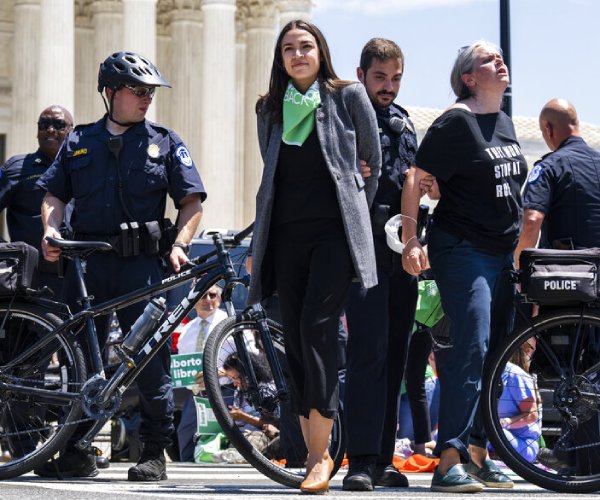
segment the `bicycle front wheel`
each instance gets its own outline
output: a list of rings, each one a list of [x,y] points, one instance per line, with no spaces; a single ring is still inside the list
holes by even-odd
[[[277,408],[272,412],[274,416],[272,425],[263,430],[242,425],[233,419],[230,410],[234,402],[243,399],[243,383],[236,388],[224,374],[223,366],[227,359],[238,354],[234,338],[236,334],[240,335],[247,350],[260,355],[261,349],[257,325],[252,321],[231,317],[220,323],[209,336],[204,352],[203,364],[205,385],[214,414],[225,435],[244,459],[264,475],[277,482],[286,486],[298,488],[304,479],[307,453],[302,436],[297,416],[292,414],[289,402],[277,402]],[[340,408],[331,433],[329,451],[334,463],[333,477],[339,468],[343,459],[345,450],[344,432],[342,426],[343,416]],[[268,319],[269,331],[282,368],[286,372],[284,344],[282,326]],[[263,384],[261,390],[269,391],[269,384]],[[229,453],[229,459],[235,462],[235,454]]]
[[[85,377],[85,361],[81,350],[73,341],[71,336],[59,335],[46,342],[49,335],[61,322],[58,318],[43,309],[27,303],[16,303],[7,308],[7,304],[0,304],[0,443],[3,458],[0,462],[0,479],[12,478],[28,472],[42,464],[54,455],[66,442],[74,430],[74,423],[81,414],[79,399],[58,399],[52,397],[67,392],[78,392]],[[8,364],[29,349],[29,353],[16,367]],[[32,388],[40,389],[45,392],[31,392]]]
[[[541,487],[563,493],[582,493],[600,490],[600,316],[597,311],[566,309],[543,315],[534,319],[532,324],[511,335],[490,359],[486,369],[481,404],[488,437],[499,457],[515,472],[525,479]]]

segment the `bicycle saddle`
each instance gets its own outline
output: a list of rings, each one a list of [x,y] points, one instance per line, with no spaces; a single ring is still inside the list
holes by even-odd
[[[63,250],[78,251],[82,252],[98,250],[103,251],[108,251],[112,250],[112,246],[108,242],[102,241],[80,241],[59,239],[47,236],[46,239],[51,245],[62,249]]]

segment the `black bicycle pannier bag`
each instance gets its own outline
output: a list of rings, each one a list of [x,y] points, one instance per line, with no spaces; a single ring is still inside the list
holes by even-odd
[[[523,250],[520,256],[520,279],[523,291],[530,300],[549,305],[568,305],[593,302],[598,299],[599,286],[598,281],[598,270],[600,266],[600,247],[581,250],[527,249]]]
[[[10,296],[19,291],[32,287],[36,276],[38,261],[38,253],[37,249],[23,242],[14,242],[12,243],[0,243],[0,296]]]

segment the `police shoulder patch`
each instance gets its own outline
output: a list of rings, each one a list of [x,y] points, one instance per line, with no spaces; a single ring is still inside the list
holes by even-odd
[[[527,180],[528,184],[530,184],[536,181],[540,176],[544,167],[540,164],[538,163],[536,164],[535,164],[529,175]]]
[[[191,156],[189,152],[184,144],[179,144],[175,150],[175,155],[180,163],[186,167],[191,168],[193,164]]]

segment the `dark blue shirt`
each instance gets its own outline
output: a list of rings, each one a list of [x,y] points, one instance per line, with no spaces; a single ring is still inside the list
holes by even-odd
[[[524,208],[534,209],[545,214],[545,234],[547,243],[550,247],[553,241],[571,238],[575,248],[600,247],[600,153],[587,145],[581,137],[569,137],[557,149],[537,162],[529,175],[523,197]]]
[[[41,205],[45,192],[35,186],[37,181],[46,171],[53,161],[38,150],[36,153],[11,157],[2,167],[0,174],[0,210],[7,209],[7,222],[8,230],[11,241],[23,241],[36,248],[41,252],[41,240],[43,232],[43,227],[41,219]]]
[[[120,224],[129,220],[119,200],[117,162],[108,148],[108,140],[112,136],[105,127],[105,117],[96,123],[77,127],[66,139],[55,161],[38,182],[39,186],[66,203],[73,198],[74,202],[71,225],[75,233],[101,235],[118,234]],[[186,195],[199,193],[203,201],[207,196],[195,165],[180,137],[169,129],[148,121],[143,121],[131,127],[121,136],[123,140],[119,163],[126,207],[136,222],[160,220],[164,217],[167,192],[179,210],[179,203]]]
[[[393,104],[384,110],[374,106],[378,122],[382,156],[382,168],[374,203],[390,206],[390,217],[400,213],[400,199],[406,171],[414,164],[417,148],[417,140],[415,130],[407,111],[397,105]],[[395,120],[397,129],[401,126],[402,130],[395,130],[389,125],[391,117],[396,117],[401,121]]]

